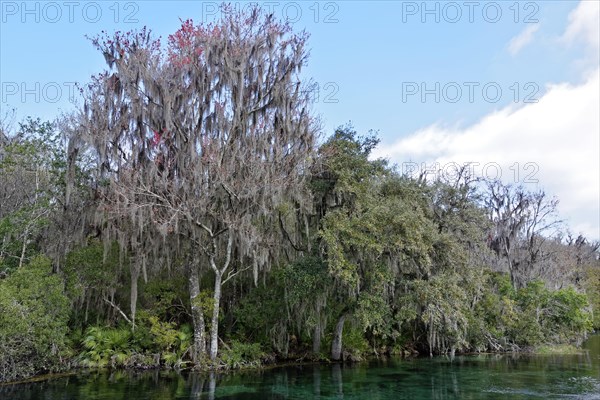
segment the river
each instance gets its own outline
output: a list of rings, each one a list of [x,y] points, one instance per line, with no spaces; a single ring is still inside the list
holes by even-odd
[[[223,374],[204,374],[157,371],[147,372],[120,371],[83,373],[32,383],[0,387],[0,399],[22,400],[29,399],[59,400],[84,399],[130,400],[145,399],[168,400],[177,399],[427,399],[600,399],[600,335],[594,335],[584,345],[585,352],[577,355],[533,355],[519,354],[458,356],[451,360],[446,357],[404,359],[392,359],[345,365],[301,365]]]

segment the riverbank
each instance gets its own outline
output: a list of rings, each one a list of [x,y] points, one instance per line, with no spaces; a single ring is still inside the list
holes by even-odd
[[[111,398],[176,400],[184,398],[239,399],[247,400],[270,398],[284,399],[293,398],[334,398],[348,395],[360,399],[385,398],[412,398],[416,399],[439,398],[517,399],[527,397],[600,399],[600,336],[595,335],[584,346],[586,354],[551,354],[518,353],[465,355],[457,356],[452,360],[448,357],[421,357],[373,359],[354,363],[307,363],[284,365],[238,371],[211,373],[200,373],[187,370],[178,372],[161,369],[146,371],[122,370],[83,370],[73,374],[48,376],[46,380],[22,384],[0,386],[0,398],[19,400],[42,398],[49,400],[98,400]]]

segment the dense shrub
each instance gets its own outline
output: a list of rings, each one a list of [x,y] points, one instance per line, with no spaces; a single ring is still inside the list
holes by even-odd
[[[536,346],[544,344],[580,343],[592,327],[592,315],[590,311],[586,294],[578,292],[571,287],[553,291],[548,289],[542,281],[532,281],[525,287],[517,291],[512,289],[508,276],[504,274],[493,274],[490,279],[490,285],[475,308],[474,317],[470,321],[471,335],[471,343],[480,345],[478,351],[487,346],[489,350],[508,350],[515,346]]]
[[[88,367],[155,367],[161,365],[168,367],[182,367],[186,365],[185,357],[191,345],[192,337],[192,332],[189,325],[182,325],[179,329],[172,323],[162,321],[154,316],[149,316],[142,310],[136,330],[132,331],[130,326],[107,327],[93,326],[87,328],[80,342],[81,352],[79,356],[80,365]]]
[[[62,281],[59,276],[53,274],[50,260],[41,256],[33,259],[29,264],[16,270],[7,278],[0,281],[0,380],[13,380],[27,377],[41,372],[58,370],[61,366],[62,357],[67,349],[66,343],[67,325],[69,314],[69,300],[64,294]]]
[[[256,367],[262,365],[262,359],[265,355],[261,348],[260,344],[256,343],[243,343],[235,340],[230,343],[230,345],[223,349],[221,360],[227,368],[231,368],[235,369],[247,367]]]

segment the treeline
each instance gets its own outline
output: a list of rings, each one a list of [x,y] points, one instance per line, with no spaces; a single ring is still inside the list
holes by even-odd
[[[600,279],[599,244],[565,234],[556,214],[556,201],[539,192],[472,177],[463,169],[444,182],[404,176],[386,161],[369,158],[378,141],[373,135],[359,136],[349,125],[317,145],[318,122],[310,114],[310,87],[302,86],[297,75],[306,60],[305,34],[297,34],[256,9],[244,15],[231,10],[221,24],[206,27],[187,20],[169,40],[167,51],[146,30],[91,39],[107,60],[109,69],[82,90],[83,108],[54,124],[28,119],[12,130],[4,123],[0,138],[0,380],[11,380],[76,366],[237,368],[285,359],[354,360],[381,354],[438,354],[473,351],[509,351],[542,344],[580,343],[589,331],[600,326]]]
[[[360,359],[375,354],[437,354],[458,351],[511,351],[530,345],[580,342],[591,328],[600,328],[598,315],[600,286],[599,248],[580,237],[546,237],[535,231],[527,237],[532,225],[545,226],[551,221],[535,221],[536,208],[550,203],[523,199],[545,197],[496,182],[482,182],[461,174],[452,182],[433,182],[405,177],[381,160],[370,160],[368,155],[377,142],[374,137],[360,137],[348,126],[340,129],[318,148],[319,162],[306,182],[312,196],[312,212],[302,213],[292,204],[282,204],[275,210],[276,220],[271,228],[279,238],[279,257],[260,268],[239,259],[235,248],[229,279],[222,287],[218,357],[211,364],[207,355],[196,361],[202,365],[241,367],[281,359]],[[168,259],[150,257],[144,266],[134,251],[106,238],[100,225],[77,226],[97,206],[96,191],[91,189],[83,172],[72,193],[72,211],[64,207],[66,164],[57,139],[61,136],[51,125],[29,120],[2,150],[2,181],[0,313],[0,363],[3,379],[13,379],[69,366],[177,367],[192,366],[194,340],[193,301],[204,317],[214,314],[214,272],[200,265],[198,289],[190,286],[189,270],[183,260],[203,255],[185,254]],[[493,202],[507,206],[500,214],[489,206]],[[168,234],[160,239],[168,247],[171,239]],[[210,332],[212,321],[206,317],[205,330]],[[521,205],[508,204],[518,198]],[[194,299],[189,292],[199,290]]]

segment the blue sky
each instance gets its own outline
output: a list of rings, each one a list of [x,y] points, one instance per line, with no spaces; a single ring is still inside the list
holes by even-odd
[[[314,79],[322,89],[313,109],[321,115],[325,135],[350,120],[358,131],[378,130],[382,143],[377,154],[400,164],[410,161],[429,166],[439,162],[463,162],[498,163],[505,177],[520,183],[537,168],[535,186],[561,198],[561,212],[574,232],[600,239],[598,127],[599,112],[593,92],[598,66],[597,26],[599,18],[596,1],[550,1],[377,1],[262,2],[280,18],[289,18],[297,30],[306,29],[310,34],[311,59],[303,74]],[[30,115],[50,120],[73,107],[68,98],[73,82],[83,83],[105,67],[103,59],[84,35],[149,26],[155,34],[164,37],[178,29],[180,18],[208,22],[218,17],[218,2],[178,1],[118,1],[29,2],[1,0],[0,41],[0,101],[3,112],[16,107],[18,119]],[[586,145],[573,146],[574,138]],[[581,115],[586,106],[592,110]]]
[[[522,2],[515,7],[514,2],[474,2],[472,6],[446,7],[444,2],[383,1],[379,2],[344,1],[330,2],[263,2],[281,18],[291,18],[296,29],[306,29],[310,34],[311,59],[305,74],[315,79],[322,89],[315,108],[323,117],[327,131],[350,120],[359,131],[378,130],[383,139],[390,140],[435,121],[450,123],[469,123],[489,111],[514,100],[515,89],[509,89],[516,81],[521,90],[518,97],[524,98],[525,94],[542,91],[544,82],[576,78],[569,63],[581,50],[577,46],[557,52],[552,43],[545,43],[514,58],[506,49],[508,42],[527,26],[538,25],[548,35],[560,35],[567,23],[566,16],[578,3],[569,1]],[[70,82],[85,82],[91,74],[104,68],[104,60],[85,37],[103,30],[126,30],[147,25],[158,35],[165,37],[177,29],[180,19],[211,20],[218,15],[215,2],[176,1],[96,2],[38,2],[2,1],[1,56],[1,80],[4,84],[2,106],[17,107],[20,115],[32,114],[53,119],[59,107],[67,110]],[[440,96],[445,84],[456,81],[463,92],[458,102],[436,101],[434,93],[421,100],[420,88],[436,90],[436,82],[440,83]],[[491,86],[489,102],[482,95],[483,84],[498,81],[503,94],[496,104]],[[402,89],[409,90],[412,82],[418,84],[420,93],[401,98]],[[463,82],[478,82],[482,85],[474,88],[473,102],[468,101],[468,88]],[[27,96],[26,89],[35,90],[39,81],[39,103],[33,94]],[[539,90],[523,88],[529,81],[538,85]],[[456,92],[449,85],[447,95],[453,99]],[[20,86],[15,93],[13,82]],[[55,83],[62,89],[59,95]],[[502,16],[496,17],[498,8]]]

